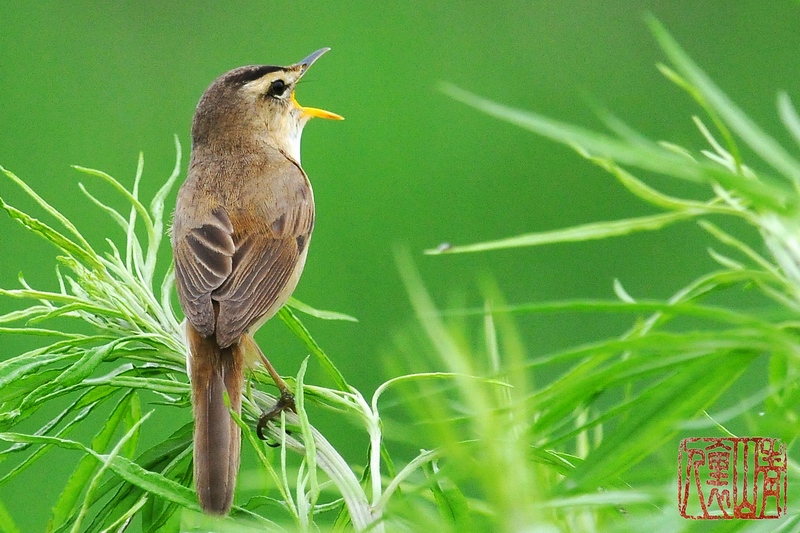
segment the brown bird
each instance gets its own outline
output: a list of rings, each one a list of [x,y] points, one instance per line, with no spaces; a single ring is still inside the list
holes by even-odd
[[[312,188],[300,162],[300,141],[303,128],[311,117],[342,119],[338,114],[298,105],[294,95],[296,84],[315,60],[330,49],[324,48],[291,66],[244,66],[217,77],[201,97],[192,122],[192,148],[188,176],[179,191],[172,230],[176,285],[181,305],[186,317],[186,335],[189,351],[187,361],[192,389],[192,401],[195,421],[194,440],[194,478],[199,501],[205,513],[226,514],[231,508],[240,459],[241,433],[224,402],[223,392],[229,395],[231,409],[240,414],[245,362],[261,358],[281,391],[281,400],[271,414],[293,405],[291,393],[255,343],[251,335],[280,309],[295,289],[304,266],[315,218]]]

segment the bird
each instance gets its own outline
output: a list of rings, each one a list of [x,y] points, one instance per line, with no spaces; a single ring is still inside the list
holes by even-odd
[[[192,148],[187,176],[178,192],[171,233],[177,294],[184,314],[188,372],[191,385],[194,422],[194,481],[200,507],[207,514],[225,515],[231,510],[240,460],[241,432],[224,401],[224,393],[228,394],[230,409],[240,415],[245,367],[260,358],[282,392],[277,405],[266,417],[294,407],[292,393],[253,340],[253,333],[288,301],[303,271],[316,218],[311,184],[301,165],[300,142],[303,128],[312,117],[341,120],[340,115],[320,109],[300,106],[295,97],[296,86],[312,64],[330,49],[324,48],[289,66],[252,65],[236,68],[218,77],[204,92],[196,108],[191,127]]]

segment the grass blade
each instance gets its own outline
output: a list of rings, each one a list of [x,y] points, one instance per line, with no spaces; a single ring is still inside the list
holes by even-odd
[[[736,133],[758,154],[775,169],[793,181],[795,186],[800,186],[800,163],[785,150],[778,142],[759,127],[727,97],[691,59],[660,23],[654,17],[648,16],[647,22],[664,51],[689,83],[700,92],[716,113],[722,117],[727,125]]]
[[[686,220],[696,216],[694,212],[688,211],[675,212],[620,220],[591,223],[564,229],[532,233],[498,240],[466,245],[429,249],[424,252],[428,255],[480,252],[501,249],[543,245],[556,243],[589,241],[624,235],[642,231],[653,231],[661,229],[674,223]]]
[[[301,321],[297,317],[286,305],[278,312],[278,316],[300,340],[304,342],[314,356],[315,356],[322,367],[334,381],[337,387],[341,390],[346,392],[349,391],[349,387],[343,375],[313,338]]]
[[[798,199],[784,184],[772,178],[761,176],[758,182],[743,177],[715,164],[702,162],[693,162],[654,143],[635,144],[558,121],[524,110],[513,108],[484,98],[450,84],[443,84],[439,87],[447,95],[487,114],[569,146],[580,147],[581,153],[589,152],[592,156],[608,158],[620,163],[690,181],[709,184],[717,182],[747,198],[758,206],[778,212],[789,212],[796,207]]]

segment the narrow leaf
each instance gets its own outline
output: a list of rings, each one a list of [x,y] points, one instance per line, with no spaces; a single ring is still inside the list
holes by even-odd
[[[339,389],[346,392],[350,389],[344,377],[327,355],[312,337],[307,329],[292,311],[285,305],[278,313],[279,317],[300,340],[304,342],[311,352],[316,358],[322,367],[334,381]]]
[[[70,477],[62,490],[58,500],[53,508],[53,514],[48,526],[48,531],[60,528],[69,518],[75,514],[76,505],[81,495],[98,467],[97,462],[89,456],[84,456]],[[129,409],[132,393],[128,393],[120,399],[106,422],[92,442],[92,448],[99,453],[105,452],[123,419],[125,412]]]
[[[798,145],[800,145],[800,117],[794,107],[788,94],[784,92],[780,92],[778,96],[778,109],[781,120]]]
[[[103,462],[107,461],[111,470],[125,480],[149,492],[189,508],[199,510],[199,506],[193,491],[187,487],[182,486],[158,473],[146,470],[137,464],[121,456],[110,457],[100,454],[78,442],[61,438],[45,436],[36,436],[10,432],[1,432],[0,440],[15,443],[53,444],[66,449],[71,449],[87,453],[93,456],[99,461]]]
[[[566,480],[566,485],[590,491],[600,487],[608,488],[620,484],[616,477],[632,467],[664,443],[669,437],[677,432],[679,422],[692,417],[710,404],[738,378],[752,359],[754,355],[722,352],[696,361],[654,386],[642,392],[637,403],[637,408],[627,411],[628,415],[605,439]]]
[[[70,254],[96,269],[102,270],[102,266],[97,259],[96,255],[87,244],[85,248],[69,239],[51,227],[35,218],[34,218],[6,203],[0,197],[0,206],[14,219],[21,223],[25,228],[34,233],[39,235],[57,247],[65,253]]]
[[[796,207],[797,197],[782,183],[766,176],[760,176],[760,182],[746,178],[714,163],[691,161],[660,146],[656,143],[635,144],[555,120],[524,110],[514,108],[497,103],[450,84],[441,84],[441,90],[453,98],[488,114],[566,145],[579,147],[593,156],[609,158],[621,164],[631,165],[647,170],[695,182],[710,183],[717,182],[739,193],[758,205],[780,212],[788,211]]]
[[[57,220],[70,232],[78,239],[79,245],[75,245],[87,254],[92,256],[96,255],[89,244],[73,224],[67,218],[35,192],[31,187],[13,173],[0,166],[0,171],[4,174],[21,188],[49,214]],[[3,202],[4,207],[7,205]]]
[[[695,63],[659,22],[651,16],[646,19],[652,31],[662,48],[688,82],[700,92],[711,106],[744,141],[769,164],[793,181],[795,185],[800,185],[800,163],[785,150],[778,142],[759,127],[740,109],[731,101]]]
[[[316,309],[292,297],[287,301],[287,305],[303,313],[325,320],[337,320],[354,322],[358,322],[358,319],[349,315],[337,312]]]
[[[680,211],[669,213],[619,220],[591,223],[564,229],[533,233],[492,241],[473,244],[425,250],[426,254],[431,255],[476,252],[480,252],[492,250],[569,242],[581,242],[625,235],[641,231],[653,231],[661,229],[671,224],[689,219],[696,215],[691,211]]]

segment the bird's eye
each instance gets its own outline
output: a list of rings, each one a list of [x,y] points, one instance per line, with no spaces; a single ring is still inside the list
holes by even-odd
[[[284,81],[280,79],[277,79],[270,84],[267,94],[272,97],[277,98],[283,96],[286,89],[286,85]]]

